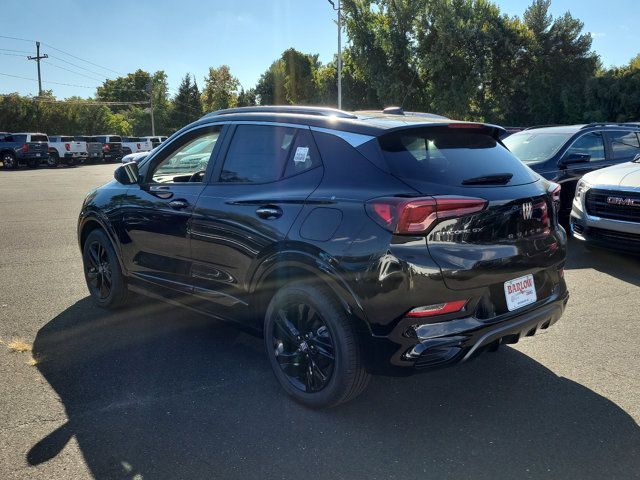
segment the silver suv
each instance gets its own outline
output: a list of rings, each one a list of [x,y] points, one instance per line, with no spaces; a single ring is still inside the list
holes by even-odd
[[[577,186],[571,213],[571,230],[574,238],[609,248],[618,249],[634,253],[640,253],[640,151],[632,161],[588,173],[582,177]]]

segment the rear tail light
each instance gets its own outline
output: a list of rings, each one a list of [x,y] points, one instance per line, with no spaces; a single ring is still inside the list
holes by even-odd
[[[70,151],[70,145],[69,143],[65,143],[65,149],[66,151]]]
[[[435,224],[444,219],[460,217],[478,212],[484,209],[487,204],[487,200],[476,198],[452,196],[434,196],[430,197],[414,198],[410,199],[397,197],[391,197],[379,198],[372,200],[366,204],[366,210],[370,217],[384,228],[396,234],[427,234]]]
[[[102,148],[103,152],[109,152],[110,150],[110,146],[107,144],[105,144]]]
[[[29,151],[29,145],[26,143],[22,145],[21,150],[24,153],[28,153]]]
[[[417,307],[409,311],[405,316],[413,318],[421,318],[450,313],[458,312],[464,309],[468,301],[469,300],[459,300],[461,301],[456,301]]]
[[[137,144],[137,149],[140,150],[141,148],[140,143]]]

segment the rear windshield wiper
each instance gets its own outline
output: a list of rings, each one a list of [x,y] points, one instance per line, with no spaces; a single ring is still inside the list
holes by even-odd
[[[497,174],[482,176],[466,179],[462,181],[462,185],[502,185],[506,184],[510,181],[514,174],[508,173],[500,173]]]

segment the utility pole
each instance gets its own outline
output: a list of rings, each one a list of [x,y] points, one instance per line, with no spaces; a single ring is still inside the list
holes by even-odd
[[[327,0],[337,12],[338,41],[337,69],[337,73],[338,103],[338,109],[342,109],[342,94],[341,79],[342,59],[341,36],[342,25],[341,10],[341,0],[337,0],[337,8],[333,0]]]
[[[35,57],[33,56],[26,57],[30,60],[35,60],[37,63],[38,82],[39,86],[39,96],[42,96],[41,73],[40,64],[40,60],[48,58],[47,54],[40,55],[40,42],[36,40],[36,49],[37,53]]]
[[[155,136],[155,124],[154,120],[153,99],[153,84],[151,80],[147,85],[147,90],[149,94],[150,102],[150,110],[152,135]]]

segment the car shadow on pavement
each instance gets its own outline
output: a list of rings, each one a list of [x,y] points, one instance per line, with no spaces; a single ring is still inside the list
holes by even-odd
[[[38,465],[58,455],[73,436],[94,478],[261,478],[349,478],[457,478],[639,478],[640,428],[626,412],[603,396],[558,375],[510,347],[483,356],[468,364],[405,378],[375,377],[364,394],[351,403],[326,411],[311,411],[289,400],[279,388],[263,352],[261,340],[183,310],[138,299],[130,309],[108,312],[95,308],[87,296],[60,314],[40,329],[32,349],[40,371],[62,400],[69,421],[36,443],[26,455],[30,465]]]
[[[570,238],[569,240],[566,265],[566,269],[578,269],[591,268],[636,286],[640,286],[640,256],[635,256],[627,253],[596,247],[587,248],[584,242]]]

